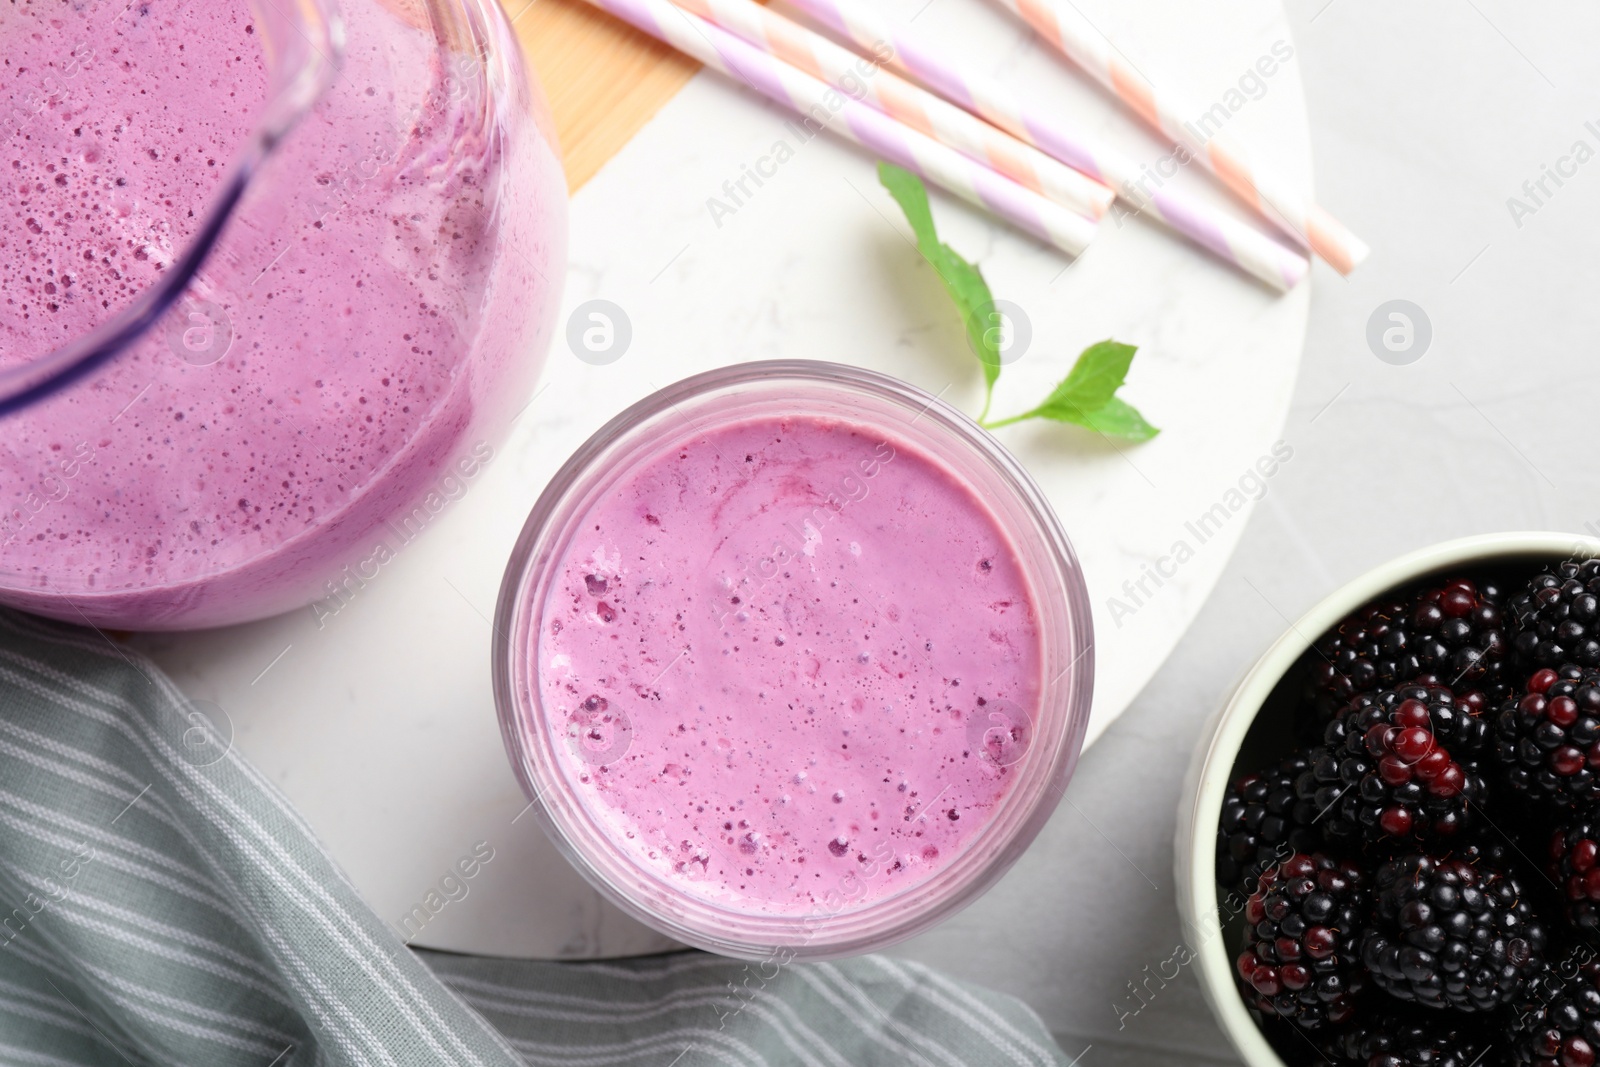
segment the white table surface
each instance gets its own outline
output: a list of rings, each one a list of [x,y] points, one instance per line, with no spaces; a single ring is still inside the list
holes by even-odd
[[[632,344],[615,363],[581,361],[558,334],[539,394],[467,494],[331,617],[307,611],[213,633],[139,638],[190,695],[223,709],[239,749],[284,789],[380,915],[397,925],[460,857],[485,846],[496,853],[463,900],[450,903],[414,937],[417,945],[488,954],[577,958],[655,951],[669,944],[602,901],[557,854],[530,817],[502,752],[489,685],[490,622],[506,556],[531,504],[561,461],[624,405],[680,377],[729,362],[774,357],[832,358],[894,373],[972,412],[981,402],[981,378],[955,315],[876,178],[871,157],[826,135],[799,144],[782,112],[712,74],[698,77],[574,198],[566,316],[593,298],[611,301],[631,320]],[[1107,220],[1094,247],[1075,264],[942,194],[934,204],[944,240],[981,263],[997,297],[1018,304],[1031,322],[1032,345],[1004,370],[994,411],[1011,414],[1041,399],[1085,345],[1109,336],[1141,346],[1125,395],[1165,432],[1145,446],[1116,448],[1088,433],[1056,425],[1024,425],[999,432],[1050,496],[1083,562],[1096,617],[1096,690],[1091,739],[1113,723],[1193,620],[1243,531],[1250,505],[1231,487],[1273,449],[1289,411],[1310,301],[1306,287],[1279,297],[1142,219]],[[1203,10],[1181,0],[1077,1],[1141,63],[1170,72],[1206,108],[1289,34],[1276,0],[1211,0]],[[893,0],[891,13],[1010,78],[1042,106],[1059,106],[1153,163],[1168,149],[1043,49],[1006,13],[976,0]],[[1309,145],[1297,63],[1287,63],[1228,122],[1294,179],[1309,176]],[[795,153],[733,216],[712,217],[706,200],[786,137]],[[1195,552],[1144,605],[1120,589],[1184,539]],[[1201,545],[1185,525],[1222,503],[1232,510]],[[1180,180],[1232,211],[1204,177],[1185,173]],[[1113,594],[1138,610],[1114,618]]]
[[[995,890],[950,923],[902,948],[904,954],[1016,993],[1038,1009],[1070,1055],[1091,1046],[1084,1067],[1235,1062],[1186,970],[1119,1029],[1119,1009],[1138,1005],[1126,985],[1171,956],[1180,936],[1174,899],[1171,840],[1180,781],[1204,718],[1284,625],[1344,581],[1403,551],[1466,534],[1524,528],[1583,531],[1600,524],[1600,465],[1595,462],[1596,337],[1600,334],[1600,256],[1600,159],[1590,161],[1518,229],[1505,202],[1581,139],[1600,150],[1600,74],[1592,59],[1600,18],[1594,6],[1563,0],[1535,12],[1508,0],[1395,4],[1371,0],[1289,0],[1288,12],[1305,86],[1320,201],[1374,246],[1372,259],[1346,282],[1323,267],[1316,272],[1307,350],[1286,435],[1296,459],[1271,488],[1195,625],[1129,710],[1085,757],[1063,805],[1034,848]],[[1364,340],[1371,312],[1391,299],[1408,299],[1426,310],[1435,332],[1431,349],[1411,366],[1380,363]]]

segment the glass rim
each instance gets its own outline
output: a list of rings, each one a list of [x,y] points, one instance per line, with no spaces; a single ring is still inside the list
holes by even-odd
[[[631,917],[686,944],[740,959],[831,959],[883,948],[933,926],[987,892],[1023,853],[1052,815],[1076,766],[1088,722],[1094,674],[1092,615],[1080,564],[1049,502],[1015,457],[967,415],[916,386],[877,372],[832,362],[788,359],[740,363],[691,376],[652,393],[607,421],[561,466],[534,504],[508,560],[494,617],[492,668],[497,714],[510,763],[535,817],[558,850],[597,891]],[[609,843],[555,761],[554,743],[532,715],[543,712],[537,685],[528,685],[527,618],[542,615],[541,604],[577,521],[590,504],[584,493],[615,473],[597,462],[652,432],[666,412],[686,416],[679,406],[745,386],[758,388],[753,404],[787,383],[874,398],[941,427],[950,446],[968,449],[1011,495],[1034,529],[1020,530],[997,513],[994,518],[1022,552],[1021,538],[1035,535],[1049,568],[1026,562],[1023,570],[1042,609],[1048,596],[1066,640],[1053,649],[1043,631],[1040,691],[1033,743],[1022,761],[1027,766],[985,822],[947,866],[903,890],[839,910],[767,914],[723,906],[683,892]],[[857,416],[863,424],[884,424],[877,412],[865,410]],[[967,476],[952,470],[981,501],[983,495]]]

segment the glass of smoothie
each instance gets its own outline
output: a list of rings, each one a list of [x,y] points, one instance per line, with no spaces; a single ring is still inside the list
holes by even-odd
[[[0,47],[8,63],[0,91],[0,382],[0,602],[78,622],[130,629],[169,629],[239,623],[319,599],[342,566],[366,559],[399,528],[413,535],[481,468],[533,386],[557,310],[565,250],[565,185],[541,99],[495,0],[139,0],[0,5]]]
[[[623,910],[672,937],[707,950],[750,959],[824,959],[877,949],[927,928],[982,894],[1019,856],[1057,805],[1080,750],[1094,684],[1090,612],[1079,566],[1052,509],[1015,459],[967,417],[915,387],[876,373],[820,361],[747,362],[688,379],[650,396],[612,420],[566,463],[534,507],[509,564],[497,609],[493,680],[509,758],[546,832],[580,872]]]

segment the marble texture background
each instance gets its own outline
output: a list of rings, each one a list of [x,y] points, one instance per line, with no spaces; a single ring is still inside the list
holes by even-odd
[[[1319,200],[1373,245],[1372,259],[1348,280],[1317,270],[1306,351],[1285,436],[1297,453],[1251,519],[1241,544],[1188,634],[1128,711],[1084,758],[1061,808],[1037,845],[997,889],[962,915],[900,951],[1026,997],[1086,1067],[1235,1062],[1187,971],[1136,1013],[1127,984],[1169,957],[1180,938],[1170,865],[1179,784],[1204,721],[1255,657],[1300,613],[1349,578],[1403,551],[1466,534],[1524,528],[1586,532],[1600,523],[1600,466],[1594,462],[1600,218],[1600,160],[1590,160],[1535,206],[1521,188],[1583,141],[1600,150],[1600,74],[1591,54],[1600,26],[1595,7],[1566,0],[1534,9],[1500,0],[1390,4],[1372,0],[1288,0],[1287,10],[1305,84]],[[1431,320],[1434,340],[1421,360],[1399,367],[1377,360],[1365,341],[1369,316],[1393,298],[1419,304]],[[1506,200],[1514,195],[1537,210],[1514,219]]]

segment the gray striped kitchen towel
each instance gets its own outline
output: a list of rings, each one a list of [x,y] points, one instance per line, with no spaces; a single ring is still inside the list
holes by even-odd
[[[1032,1012],[1015,999],[978,989],[905,961],[874,957],[821,965],[746,964],[692,952],[606,964],[493,960],[411,950],[368,908],[282,795],[208,729],[208,722],[152,664],[99,633],[0,610],[0,1067],[170,1067],[308,1067],[312,1065],[512,1067],[521,1063],[589,1067],[605,1065],[858,1067],[873,1064],[955,1067],[1062,1065],[1068,1062]]]

